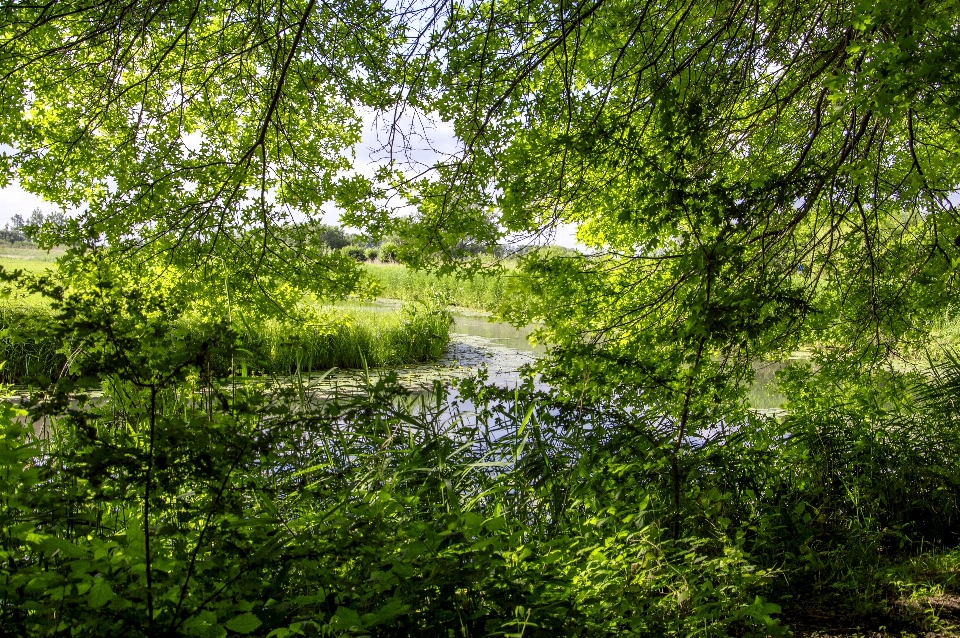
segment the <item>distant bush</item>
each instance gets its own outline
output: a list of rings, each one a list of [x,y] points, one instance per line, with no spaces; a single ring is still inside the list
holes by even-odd
[[[315,238],[322,244],[334,250],[342,249],[350,245],[353,238],[349,235],[341,228],[336,226],[322,225],[317,227]]]
[[[380,245],[379,252],[379,257],[381,261],[388,262],[396,262],[399,251],[399,247],[396,243],[390,242],[385,242]]]
[[[345,254],[354,259],[360,262],[364,262],[367,258],[366,249],[361,246],[352,245],[343,248],[342,250]]]
[[[0,242],[12,244],[27,244],[32,246],[25,234],[18,230],[0,229]]]
[[[374,261],[378,259],[380,252],[378,248],[370,248],[366,250],[366,256],[368,261]]]

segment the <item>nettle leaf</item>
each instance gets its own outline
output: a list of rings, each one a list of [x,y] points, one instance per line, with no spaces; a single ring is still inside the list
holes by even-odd
[[[98,579],[96,583],[91,588],[88,597],[88,601],[91,607],[95,609],[99,609],[111,601],[116,595],[108,582],[102,579]]]
[[[362,622],[361,617],[355,610],[344,607],[339,607],[330,622],[330,626],[335,629],[342,630],[348,630],[354,627],[362,627]]]
[[[251,613],[244,613],[236,617],[225,623],[226,628],[234,632],[242,634],[247,634],[251,633],[257,629],[262,625],[262,621],[255,615]]]

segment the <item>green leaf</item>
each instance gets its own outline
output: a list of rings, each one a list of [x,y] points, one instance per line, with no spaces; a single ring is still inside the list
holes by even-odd
[[[109,583],[102,579],[98,579],[89,592],[88,599],[90,606],[95,609],[99,609],[111,601],[116,596]]]
[[[243,613],[224,624],[231,631],[242,634],[248,634],[259,628],[262,624],[258,617],[251,613]]]
[[[343,630],[348,630],[354,627],[358,627],[362,626],[362,621],[359,614],[355,610],[344,607],[339,607],[331,620],[330,624],[334,629]]]

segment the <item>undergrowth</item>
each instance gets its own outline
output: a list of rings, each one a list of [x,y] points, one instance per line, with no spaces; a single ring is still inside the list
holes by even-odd
[[[7,335],[34,330],[73,348],[59,380],[40,386],[20,407],[0,403],[0,632],[5,635],[164,636],[291,636],[756,637],[789,635],[785,619],[830,612],[846,618],[891,615],[917,631],[943,628],[926,602],[955,588],[960,512],[960,413],[953,400],[960,388],[960,359],[948,358],[929,378],[888,369],[865,377],[848,375],[830,358],[790,366],[778,378],[790,412],[780,420],[750,414],[716,424],[706,412],[682,439],[667,414],[626,409],[614,401],[562,400],[536,389],[532,379],[513,391],[490,387],[481,376],[460,382],[454,395],[438,383],[430,393],[406,391],[389,375],[346,390],[311,388],[296,373],[274,383],[240,384],[236,362],[262,360],[288,372],[305,365],[302,341],[326,335],[304,319],[258,337],[212,314],[192,318],[196,300],[179,289],[133,279],[54,289],[59,298],[47,310],[10,315]],[[424,306],[398,321],[443,331],[447,314]]]

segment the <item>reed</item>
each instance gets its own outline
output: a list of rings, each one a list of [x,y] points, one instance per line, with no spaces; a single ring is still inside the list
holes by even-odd
[[[244,347],[251,354],[241,362],[253,370],[269,374],[286,375],[298,372],[324,370],[334,367],[344,368],[385,367],[433,361],[440,357],[449,339],[450,316],[440,308],[423,304],[409,304],[394,313],[355,309],[326,309],[312,310],[305,320],[295,321],[268,320],[256,325],[243,328]]]
[[[231,361],[216,361],[219,374],[229,375],[231,364],[249,373],[285,376],[299,372],[323,371],[335,367],[344,368],[385,367],[433,361],[440,357],[449,339],[450,315],[437,306],[411,303],[394,312],[380,312],[350,308],[304,309],[295,320],[268,320],[234,326],[241,337],[244,355]],[[55,319],[53,311],[46,305],[26,303],[21,301],[0,304],[0,378],[0,383],[20,385],[44,384],[63,375],[74,346],[54,336],[50,328]]]
[[[19,300],[0,304],[0,377],[0,384],[19,384],[30,378],[39,379],[55,379],[61,374],[67,361],[66,346],[50,336],[47,328],[52,320],[52,311],[45,305]]]

